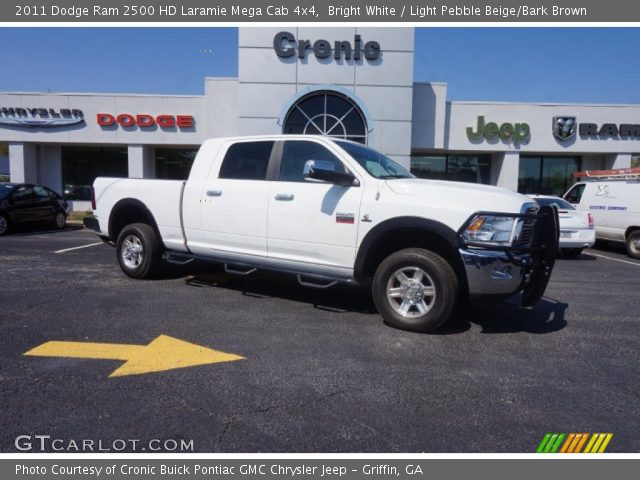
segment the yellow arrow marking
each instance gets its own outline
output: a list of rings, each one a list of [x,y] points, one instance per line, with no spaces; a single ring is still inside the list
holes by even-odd
[[[200,365],[241,360],[245,359],[244,357],[211,349],[164,335],[161,335],[145,346],[141,345],[95,343],[53,341],[47,342],[23,354],[31,356],[122,360],[126,362],[108,376],[115,377],[163,371]]]

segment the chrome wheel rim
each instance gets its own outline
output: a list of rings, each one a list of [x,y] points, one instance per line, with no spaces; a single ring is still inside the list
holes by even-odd
[[[387,300],[396,313],[406,318],[416,318],[424,315],[432,309],[435,303],[436,297],[436,292],[435,285],[432,279],[425,271],[418,267],[404,267],[395,271],[390,277],[387,283]]]
[[[59,228],[63,228],[65,224],[66,220],[66,218],[64,214],[60,213],[58,213],[55,218],[56,226]]]
[[[640,234],[635,234],[633,235],[632,235],[629,241],[630,250],[635,254],[640,254]]]
[[[0,234],[4,234],[6,232],[8,225],[6,218],[4,216],[0,216]]]
[[[141,242],[139,238],[133,235],[129,235],[124,240],[122,244],[121,255],[122,260],[125,266],[130,269],[137,269],[144,260],[144,250]]]

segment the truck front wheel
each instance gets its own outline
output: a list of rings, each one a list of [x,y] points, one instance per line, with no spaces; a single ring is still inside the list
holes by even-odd
[[[640,259],[640,230],[632,230],[627,236],[626,242],[627,252],[629,256],[636,259]]]
[[[459,293],[457,276],[449,263],[439,255],[429,250],[411,248],[393,253],[380,264],[375,273],[372,286],[373,300],[378,311],[388,325],[405,330],[428,332],[434,331],[450,318],[457,303]]]
[[[159,271],[161,260],[161,250],[160,243],[152,227],[146,224],[140,223],[134,223],[123,228],[118,237],[116,245],[117,258],[120,266],[124,273],[130,277],[138,279],[150,278]]]

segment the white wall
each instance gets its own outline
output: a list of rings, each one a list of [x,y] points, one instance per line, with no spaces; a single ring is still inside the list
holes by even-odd
[[[301,92],[311,86],[323,85],[330,86],[334,85],[346,89],[362,101],[369,116],[369,144],[408,166],[411,146],[411,133],[413,90],[413,64],[414,28],[359,28],[351,27],[329,28],[307,27],[241,27],[239,31],[239,134],[266,134],[281,133],[283,127],[277,123],[285,107]],[[274,36],[281,31],[291,32],[298,40],[327,40],[332,44],[336,41],[350,41],[353,46],[355,34],[361,35],[363,43],[374,40],[380,43],[382,53],[379,59],[372,61],[362,59],[358,61],[332,58],[317,59],[310,50],[304,60],[297,57],[280,58],[273,49]]]
[[[511,151],[564,154],[599,153],[632,153],[640,151],[640,138],[607,138],[581,137],[578,133],[571,139],[564,141],[556,139],[552,133],[553,116],[575,116],[578,123],[595,123],[600,126],[605,123],[623,123],[636,124],[640,123],[640,105],[602,105],[546,104],[493,103],[481,102],[450,102],[450,112],[448,122],[448,139],[446,149],[461,151]],[[530,141],[517,145],[500,140],[490,143],[485,139],[473,142],[466,135],[467,126],[476,129],[478,115],[484,115],[486,122],[495,122],[499,125],[505,122],[514,123],[527,122],[531,131]],[[621,158],[620,163],[625,163]]]
[[[237,130],[237,83],[235,79],[220,81],[212,79],[205,84],[210,97],[198,96],[67,94],[31,94],[9,93],[0,94],[0,105],[9,108],[32,108],[79,109],[83,111],[85,122],[80,124],[62,127],[40,128],[0,125],[0,142],[11,142],[101,144],[140,144],[198,145],[208,137],[235,135]],[[123,113],[135,114],[148,114],[155,117],[162,114],[173,115],[193,115],[196,125],[192,128],[182,128],[174,127],[164,128],[157,126],[141,128],[140,127],[100,126],[97,122],[97,113],[107,113],[116,116]]]
[[[443,83],[417,83],[413,85],[413,112],[412,135],[411,146],[412,150],[431,149],[443,149],[445,144],[446,114],[446,103],[447,85]]]

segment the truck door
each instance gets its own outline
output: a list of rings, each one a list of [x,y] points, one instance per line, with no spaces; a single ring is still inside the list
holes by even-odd
[[[202,232],[189,232],[189,247],[194,251],[205,253],[212,250],[219,252],[228,252],[253,256],[266,256],[267,245],[266,240],[269,185],[267,178],[267,172],[271,155],[275,141],[245,141],[231,144],[224,154],[222,162],[215,165],[203,185],[200,201]]]
[[[270,183],[268,229],[267,238],[269,258],[347,268],[353,268],[355,258],[359,219],[360,206],[363,190],[362,186],[343,186],[321,181],[305,179],[305,166],[311,161],[338,172],[347,173],[347,168],[337,155],[322,143],[312,140],[288,140],[283,143],[280,165],[275,174],[275,180]]]

